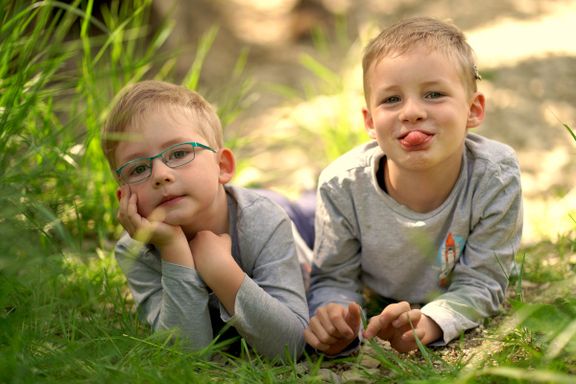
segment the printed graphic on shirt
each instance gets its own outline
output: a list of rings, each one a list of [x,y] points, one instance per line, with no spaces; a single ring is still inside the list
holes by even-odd
[[[449,285],[451,273],[463,250],[465,242],[461,236],[455,235],[449,232],[440,247],[437,255],[438,263],[441,267],[439,278],[439,286],[443,288]]]

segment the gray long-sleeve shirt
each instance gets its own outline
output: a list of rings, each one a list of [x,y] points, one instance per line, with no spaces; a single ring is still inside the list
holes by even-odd
[[[320,306],[332,302],[344,304],[351,302],[362,303],[362,291],[365,286],[383,298],[425,304],[420,310],[435,321],[443,331],[443,342],[447,343],[465,330],[477,326],[482,319],[496,313],[503,300],[509,277],[514,267],[514,256],[520,244],[522,225],[522,203],[519,167],[513,150],[506,145],[469,133],[465,142],[465,149],[460,175],[448,198],[439,208],[427,213],[417,213],[398,203],[380,188],[376,176],[380,161],[384,155],[375,141],[352,150],[338,159],[321,173],[318,191],[318,208],[316,214],[316,235],[309,301],[311,315]]]
[[[304,347],[303,332],[308,322],[308,311],[300,268],[295,252],[290,221],[284,211],[273,202],[251,191],[235,187],[226,187],[229,211],[230,233],[232,240],[232,255],[246,275],[236,296],[234,316],[230,316],[194,269],[162,261],[158,252],[153,246],[138,243],[125,234],[116,245],[116,257],[127,278],[129,286],[143,318],[156,330],[178,328],[187,344],[193,349],[199,349],[208,345],[224,323],[230,323],[247,342],[265,357],[284,357],[285,349],[294,359],[300,355]]]

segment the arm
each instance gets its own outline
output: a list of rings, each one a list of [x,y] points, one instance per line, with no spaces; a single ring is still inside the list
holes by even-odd
[[[116,257],[127,278],[130,287],[141,314],[155,330],[174,328],[179,328],[184,338],[192,349],[199,349],[209,344],[212,339],[212,329],[207,305],[208,301],[208,293],[203,282],[199,278],[194,268],[192,256],[182,229],[162,222],[162,212],[155,212],[147,218],[140,216],[137,210],[137,196],[130,194],[129,188],[122,187],[118,219],[131,236],[125,236],[116,246]],[[152,252],[143,242],[132,240],[132,238],[148,241],[155,245],[157,253]]]
[[[329,184],[322,184],[319,189],[318,208],[316,214],[316,246],[313,260],[309,298],[311,317],[310,324],[305,333],[306,340],[312,347],[329,355],[339,354],[343,351],[357,339],[361,324],[360,307],[357,303],[362,303],[360,275],[361,271],[360,262],[360,245],[352,225],[347,218],[354,217],[351,204],[351,198],[333,191]]]
[[[203,348],[211,342],[213,337],[208,305],[209,296],[206,287],[194,269],[181,266],[161,260],[156,250],[136,241],[125,235],[117,244],[115,252],[117,260],[127,279],[131,292],[136,303],[141,317],[152,326],[154,331],[176,328],[180,330],[182,338],[190,349],[195,350]]]
[[[217,235],[209,231],[200,231],[193,239],[190,243],[190,250],[192,251],[194,262],[201,277],[204,281],[214,292],[229,314],[234,315],[236,296],[244,279],[244,273],[232,256],[231,251],[231,240],[228,234]]]
[[[315,226],[316,234],[314,256],[312,264],[311,283],[309,295],[310,314],[314,313],[318,307],[331,303],[337,303],[347,306],[350,302],[362,303],[361,285],[360,243],[354,225],[349,219],[355,216],[352,204],[352,198],[326,182],[319,187]]]
[[[304,347],[303,333],[308,320],[308,314],[301,272],[295,252],[290,221],[280,208],[265,198],[259,197],[254,201],[247,203],[241,201],[238,206],[238,221],[232,234],[234,242],[237,246],[235,257],[245,274],[236,296],[234,315],[222,312],[223,320],[232,322],[240,334],[260,353],[269,358],[277,357],[284,358],[286,349],[293,359],[299,357]]]
[[[443,329],[443,341],[447,343],[465,330],[477,326],[482,319],[495,314],[503,301],[509,278],[514,266],[514,256],[519,247],[522,227],[522,205],[519,167],[514,158],[508,158],[501,166],[503,170],[487,174],[475,195],[471,230],[464,251],[454,269],[448,291],[422,308],[421,312],[433,320]]]

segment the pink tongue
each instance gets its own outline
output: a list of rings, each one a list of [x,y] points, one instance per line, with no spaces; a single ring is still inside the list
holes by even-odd
[[[421,144],[428,138],[428,134],[418,131],[410,131],[402,140],[403,142],[411,146],[416,146]]]

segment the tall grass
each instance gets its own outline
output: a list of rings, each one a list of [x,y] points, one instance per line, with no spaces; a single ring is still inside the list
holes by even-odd
[[[362,81],[357,63],[361,42],[351,38],[346,17],[336,17],[334,32],[330,32],[322,28],[317,28],[312,31],[314,53],[301,53],[298,59],[307,80],[291,85],[272,84],[269,90],[285,97],[288,111],[286,115],[287,124],[293,127],[293,133],[283,144],[299,147],[306,158],[306,162],[317,169],[321,169],[345,152],[369,139],[364,128],[361,111],[363,100],[361,85]]]
[[[465,355],[449,362],[436,351],[423,348],[418,355],[403,356],[373,344],[373,357],[378,363],[378,369],[365,369],[364,354],[327,363],[317,356],[306,356],[303,362],[278,365],[263,361],[244,345],[240,358],[228,356],[218,340],[206,350],[189,354],[172,342],[169,334],[152,334],[137,318],[124,279],[111,255],[111,242],[120,231],[115,221],[114,184],[98,144],[99,130],[113,95],[126,83],[150,77],[171,79],[175,57],[160,50],[171,29],[169,22],[155,32],[148,27],[151,0],[112,1],[98,10],[93,0],[67,2],[47,1],[33,2],[0,0],[0,239],[0,383],[65,382],[322,382],[327,369],[337,372],[351,368],[364,380],[382,382],[570,382],[576,372],[575,320],[576,304],[573,293],[575,238],[567,236],[554,243],[527,249],[523,279],[546,285],[549,296],[534,296],[529,304],[519,296],[511,299],[511,307],[501,327],[493,323],[491,337],[499,343],[494,353],[471,364]],[[311,55],[303,57],[303,63],[327,88],[306,88],[304,100],[328,94],[331,100],[342,100],[340,117],[302,124],[312,141],[322,138],[324,163],[366,138],[347,115],[353,109],[345,103],[348,85],[339,81],[340,74]],[[236,117],[244,96],[252,84],[241,76],[247,56],[242,54],[232,72],[237,91],[228,92],[216,101],[225,126]],[[196,60],[182,82],[199,88],[201,69],[217,30],[213,28],[202,37]],[[231,146],[243,146],[243,138],[227,131],[227,137]],[[315,37],[319,50],[325,50],[329,39],[318,33]],[[546,264],[538,257],[554,253],[558,262]]]
[[[169,76],[175,57],[158,52],[170,31],[169,24],[153,32],[148,26],[152,0],[112,1],[96,10],[94,0],[69,2],[49,1],[0,1],[0,238],[0,382],[55,382],[84,380],[107,382],[117,378],[129,381],[164,381],[163,376],[172,376],[181,369],[158,372],[158,366],[189,368],[181,377],[195,378],[197,370],[211,367],[200,354],[183,355],[176,345],[166,345],[166,337],[151,336],[134,315],[124,280],[110,254],[109,240],[117,235],[119,228],[113,217],[115,210],[114,191],[116,187],[99,146],[99,131],[113,95],[124,85],[144,78]],[[201,67],[192,67],[188,78],[196,77]],[[230,120],[232,108],[223,115]]]

